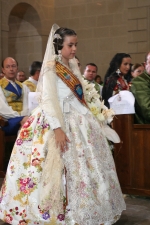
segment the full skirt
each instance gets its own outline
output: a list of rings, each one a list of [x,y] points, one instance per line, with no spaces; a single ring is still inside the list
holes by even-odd
[[[95,117],[89,112],[85,115],[80,114],[76,109],[71,108],[69,113],[64,113],[66,133],[71,142],[67,146],[67,151],[62,154],[63,161],[65,168],[65,177],[66,183],[62,178],[62,184],[64,187],[64,200],[67,192],[67,206],[64,211],[64,214],[59,214],[54,218],[50,210],[44,213],[40,208],[39,205],[41,191],[40,186],[40,180],[43,175],[42,172],[48,149],[48,141],[50,133],[50,127],[43,111],[38,107],[33,114],[29,118],[20,132],[15,143],[9,163],[6,176],[1,189],[0,196],[0,219],[8,223],[15,225],[49,225],[55,224],[72,225],[76,224],[83,225],[110,225],[116,222],[125,208],[125,206],[117,176],[113,159],[107,140],[103,134],[101,126]]]

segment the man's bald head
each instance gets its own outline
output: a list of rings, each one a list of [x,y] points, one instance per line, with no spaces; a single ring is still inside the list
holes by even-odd
[[[11,57],[9,57],[5,58],[2,62],[2,71],[6,78],[9,80],[15,81],[18,69],[18,64],[16,60]]]
[[[5,60],[10,59],[14,60],[16,63],[18,68],[18,64],[17,60],[13,59],[15,58],[10,57],[6,57],[6,58],[2,60],[1,67],[4,68],[4,64]]]

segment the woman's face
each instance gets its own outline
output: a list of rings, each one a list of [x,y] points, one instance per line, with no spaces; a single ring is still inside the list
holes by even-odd
[[[142,73],[143,73],[144,69],[144,68],[145,67],[141,66],[139,67],[132,72],[131,73],[133,78],[134,76],[134,78],[138,76]]]
[[[127,58],[123,58],[122,62],[119,69],[121,70],[119,71],[123,74],[121,75],[125,75],[129,72],[131,65],[131,58],[129,57]]]
[[[62,57],[66,60],[68,60],[74,58],[76,53],[77,47],[77,36],[66,36],[63,43],[63,47],[61,51]]]

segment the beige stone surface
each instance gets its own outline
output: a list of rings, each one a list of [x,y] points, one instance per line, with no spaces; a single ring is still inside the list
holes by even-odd
[[[27,0],[22,1],[20,0],[1,0],[1,4],[0,11],[1,15],[0,24],[0,45],[1,59],[9,55],[11,55],[17,59],[20,67],[28,73],[28,69],[33,60],[42,60],[43,58],[49,33],[53,23],[58,23],[59,26],[68,27],[73,29],[77,32],[78,38],[78,50],[77,55],[81,62],[83,69],[87,62],[93,62],[97,64],[99,68],[99,74],[103,77],[106,72],[109,63],[114,54],[118,52],[123,52],[130,53],[132,58],[132,63],[137,62],[137,60],[142,61],[143,54],[150,50],[150,29],[149,25],[150,17],[150,0],[68,0],[33,0],[35,1]]]
[[[117,13],[123,10],[124,9],[124,5],[125,1],[115,0],[111,1],[113,0],[109,0],[107,1],[108,7],[108,13]]]
[[[139,63],[146,61],[145,60],[145,55],[147,54],[143,53],[134,53],[136,54],[132,54],[132,59],[134,62],[135,64],[136,62]]]
[[[142,6],[150,6],[150,4],[149,0],[137,0],[137,3],[139,7]]]
[[[138,19],[137,24],[138,22],[138,30],[146,30],[148,27],[148,23],[147,19]]]
[[[107,12],[107,1],[96,1],[98,2],[91,3],[87,3],[87,15],[90,16],[98,16],[102,14],[106,14]]]
[[[134,31],[130,32],[131,36],[130,34],[129,42],[135,42],[146,41],[147,39],[147,31],[145,30],[141,31]]]
[[[125,7],[132,8],[134,8],[138,6],[137,0],[126,0],[125,3]],[[139,0],[141,1],[143,0]]]
[[[109,15],[101,15],[97,17],[97,26],[101,27],[108,26],[113,26],[113,14]]]
[[[137,8],[133,8],[129,9],[128,14],[128,18],[130,19],[145,18],[147,17],[147,7],[135,7]]]
[[[130,49],[130,53],[136,53],[138,50],[138,44],[135,42],[131,42],[129,43],[128,44],[128,48]],[[143,45],[143,42],[142,43]]]
[[[128,20],[127,24],[128,26],[128,31],[130,31],[137,30],[138,26],[138,20],[136,19],[132,19],[134,20]]]
[[[137,52],[143,52],[143,53],[147,52],[148,48],[148,44],[145,40],[145,42],[139,42],[137,48]]]
[[[116,26],[110,27],[110,35],[114,37],[121,36],[126,36],[127,30],[127,25],[123,26]]]

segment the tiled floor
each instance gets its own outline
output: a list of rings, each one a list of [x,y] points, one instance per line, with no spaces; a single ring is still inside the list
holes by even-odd
[[[135,198],[131,197],[127,196],[129,197],[125,197],[126,204],[127,206],[127,210],[123,212],[123,213],[120,219],[115,225],[150,225],[150,198],[144,199],[146,198],[137,197]],[[7,224],[3,222],[0,219],[0,225],[7,225]],[[1,185],[2,179],[1,181],[0,179],[0,187]]]

